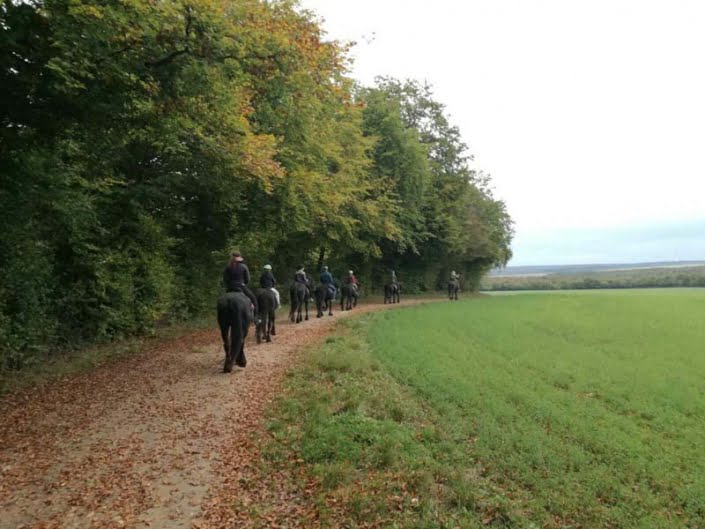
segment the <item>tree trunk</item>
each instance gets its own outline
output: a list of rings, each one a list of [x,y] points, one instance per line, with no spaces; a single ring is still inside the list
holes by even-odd
[[[322,270],[325,256],[325,251],[326,253],[325,246],[324,248],[323,246],[319,248],[319,253],[317,267],[317,271],[319,272]]]

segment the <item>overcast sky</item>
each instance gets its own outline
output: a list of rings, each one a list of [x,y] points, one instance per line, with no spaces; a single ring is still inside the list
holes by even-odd
[[[302,5],[320,14],[330,38],[355,41],[353,77],[369,85],[378,74],[430,82],[475,156],[475,166],[491,174],[497,198],[503,199],[516,223],[513,265],[705,259],[705,0],[338,0],[301,0]]]

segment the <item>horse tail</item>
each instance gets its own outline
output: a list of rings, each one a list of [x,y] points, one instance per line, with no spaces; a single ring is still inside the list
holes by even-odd
[[[246,360],[243,348],[246,331],[249,321],[247,311],[238,305],[234,304],[231,308],[231,353],[237,366],[242,367],[246,367]]]

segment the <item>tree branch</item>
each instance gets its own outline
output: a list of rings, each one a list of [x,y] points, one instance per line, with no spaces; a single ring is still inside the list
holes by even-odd
[[[146,61],[145,65],[149,67],[159,67],[168,64],[181,55],[190,53],[190,49],[187,47],[180,50],[176,50],[162,58],[150,61]]]

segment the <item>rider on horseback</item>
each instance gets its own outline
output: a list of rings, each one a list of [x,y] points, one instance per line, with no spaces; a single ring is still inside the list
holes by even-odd
[[[306,286],[306,294],[307,298],[311,298],[312,294],[311,287],[308,279],[303,265],[301,265],[295,274],[294,281],[298,283],[302,284]]]
[[[353,286],[355,293],[357,293],[359,288],[357,279],[353,272],[353,270],[349,270],[348,276],[346,277],[345,282],[346,284],[350,284]]]
[[[450,281],[453,282],[458,281],[460,278],[460,274],[458,274],[453,270],[450,275]]]
[[[256,298],[247,286],[250,280],[250,273],[248,268],[244,261],[244,259],[239,252],[233,252],[229,264],[224,270],[223,279],[227,292],[234,292],[239,291],[246,295],[251,301],[255,314],[257,314],[258,307]]]
[[[303,265],[298,268],[295,274],[294,281],[297,283],[301,283],[307,285],[308,283],[305,270]]]
[[[395,285],[398,285],[398,283],[395,271],[393,269],[391,272],[391,283]]]
[[[329,271],[328,266],[324,266],[320,276],[320,282],[328,287],[332,294],[334,300],[336,295],[336,290],[333,277]]]
[[[276,302],[275,309],[280,308],[280,297],[279,292],[275,289],[276,284],[276,280],[272,272],[272,267],[270,264],[266,264],[262,273],[260,277],[260,284],[261,288],[265,289],[269,289],[275,294]]]

